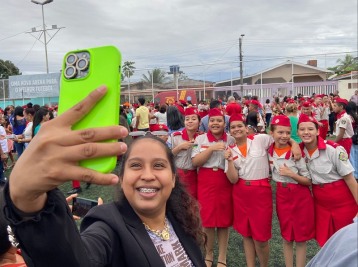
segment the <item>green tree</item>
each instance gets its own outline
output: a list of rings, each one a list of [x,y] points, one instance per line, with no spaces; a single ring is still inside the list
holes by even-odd
[[[158,68],[156,68],[151,71],[148,71],[147,75],[145,74],[142,75],[142,81],[146,83],[152,84],[152,77],[153,79],[153,83],[159,83],[157,84],[164,83],[166,80],[166,73],[165,71]]]
[[[17,75],[21,75],[21,73],[17,67],[10,61],[8,60],[4,60],[0,59],[0,79],[7,79],[10,77],[8,76]]]
[[[328,68],[328,69],[333,71],[337,74],[339,75],[342,74],[349,73],[352,71],[357,71],[358,69],[358,58],[354,58],[352,55],[348,54],[346,54],[346,56],[342,59],[338,59],[336,63],[337,63],[337,65],[333,67]]]
[[[136,68],[135,67],[134,65],[135,63],[136,62],[126,61],[123,63],[121,77],[123,81],[126,78],[130,79],[131,75],[132,77],[134,73]]]

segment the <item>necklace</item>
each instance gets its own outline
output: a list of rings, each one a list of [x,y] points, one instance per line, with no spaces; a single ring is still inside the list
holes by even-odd
[[[166,218],[165,220],[164,223],[164,229],[160,231],[161,230],[154,230],[150,228],[147,224],[143,222],[143,224],[147,230],[153,233],[157,236],[161,238],[164,241],[166,241],[170,239],[169,226]]]

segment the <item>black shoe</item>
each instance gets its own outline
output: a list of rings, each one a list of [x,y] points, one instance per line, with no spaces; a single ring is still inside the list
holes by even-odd
[[[81,187],[77,187],[79,188],[74,188],[66,193],[69,195],[74,194],[75,194],[83,192],[82,191]]]
[[[86,185],[85,189],[89,189],[91,185],[91,183],[86,183]]]

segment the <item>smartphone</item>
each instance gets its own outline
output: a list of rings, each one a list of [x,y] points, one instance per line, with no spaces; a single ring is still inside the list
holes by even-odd
[[[113,46],[100,47],[77,50],[68,52],[65,56],[62,65],[61,81],[59,99],[58,113],[61,114],[82,100],[92,91],[102,85],[106,85],[108,89],[107,93],[87,115],[72,127],[73,130],[111,126],[114,125],[119,125],[119,116],[121,64],[121,55],[119,50]],[[104,157],[102,158],[90,159],[79,162],[81,166],[105,173],[109,173],[115,168],[117,157]],[[117,142],[117,140],[109,140],[105,142]]]
[[[80,217],[84,217],[88,212],[90,209],[98,205],[98,203],[97,201],[84,198],[76,197],[78,198],[73,198],[72,209],[72,214]]]

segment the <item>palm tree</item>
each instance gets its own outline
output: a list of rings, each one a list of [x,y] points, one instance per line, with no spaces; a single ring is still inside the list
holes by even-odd
[[[151,71],[150,72],[149,70],[147,75],[143,74],[142,77],[142,81],[146,83],[152,84],[153,81],[153,83],[157,83],[159,84],[165,82],[166,78],[166,73],[165,71],[158,68],[156,68]]]
[[[338,65],[334,67],[328,69],[332,70],[337,74],[339,75],[340,74],[350,73],[352,71],[357,71],[358,69],[358,60],[351,55],[347,53],[344,59],[338,59],[337,61]]]
[[[129,79],[130,79],[131,75],[132,77],[135,71],[135,65],[134,67],[135,62],[127,61],[125,61],[122,67],[122,70],[121,77],[123,81],[125,77]]]

